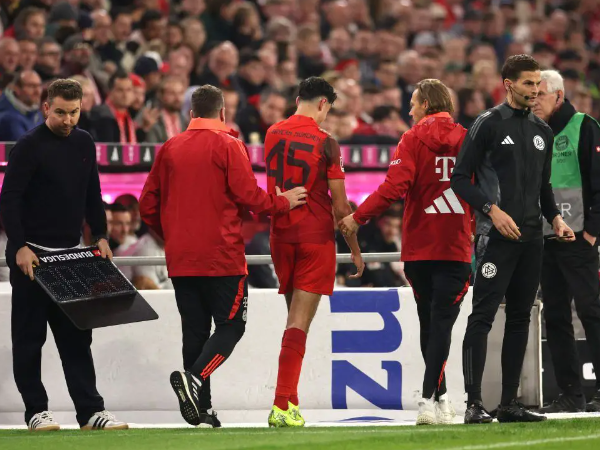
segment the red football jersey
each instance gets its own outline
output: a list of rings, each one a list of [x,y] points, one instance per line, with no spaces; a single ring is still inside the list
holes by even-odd
[[[328,188],[328,179],[345,179],[340,149],[336,140],[318,126],[311,117],[296,115],[274,125],[268,130],[265,140],[265,157],[267,173],[267,191],[275,194],[277,185],[283,192],[302,185],[308,190],[307,203],[292,210],[289,214],[272,217],[271,228],[271,239],[277,242],[294,243],[323,243],[334,239],[334,226],[332,210],[332,202]]]

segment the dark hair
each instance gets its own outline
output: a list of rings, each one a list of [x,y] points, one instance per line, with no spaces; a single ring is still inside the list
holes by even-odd
[[[330,104],[333,104],[337,98],[334,88],[325,79],[318,77],[310,77],[300,82],[298,94],[301,101],[310,101],[320,97],[325,97]]]
[[[129,79],[129,74],[125,71],[123,69],[119,68],[109,79],[108,86],[109,90],[113,89],[117,79]]]
[[[140,20],[140,29],[145,29],[149,23],[157,21],[162,20],[163,17],[161,12],[157,10],[148,10],[143,13],[143,14]]]
[[[416,84],[415,90],[418,90],[418,97],[422,104],[427,99],[428,105],[426,112],[427,115],[435,114],[441,112],[447,112],[451,114],[454,112],[454,107],[452,102],[452,98],[448,89],[440,80],[434,79],[425,79]]]
[[[53,100],[58,97],[68,101],[78,100],[82,100],[83,96],[83,91],[80,83],[72,79],[57,79],[50,84],[47,91],[47,102],[51,104]]]
[[[127,15],[131,16],[132,13],[130,8],[126,7],[112,7],[110,13],[111,18],[113,22],[121,15]]]
[[[522,72],[531,71],[539,71],[540,67],[537,61],[529,55],[522,54],[520,55],[514,55],[509,57],[504,64],[501,71],[502,80],[507,79],[514,81],[520,78]]]
[[[376,107],[373,111],[372,116],[373,122],[380,122],[384,120],[389,118],[394,112],[398,113],[397,109],[390,105],[382,105]]]
[[[130,212],[130,211],[127,207],[120,203],[116,202],[109,206],[110,211],[114,213],[125,212]]]
[[[234,0],[206,0],[206,11],[208,15],[219,16],[222,8],[230,5]]]
[[[460,112],[463,113],[467,105],[472,99],[476,91],[476,89],[466,87],[468,88],[463,88],[458,91],[457,94]]]
[[[272,96],[282,97],[283,98],[287,100],[286,94],[282,91],[271,88],[266,88],[261,92],[260,97],[260,102],[261,104],[265,102]]]
[[[212,85],[207,84],[199,87],[192,93],[191,104],[194,117],[199,118],[216,118],[221,110],[224,106],[224,99],[222,91],[218,88]]]
[[[46,13],[43,9],[35,7],[26,7],[20,11],[15,20],[14,26],[15,32],[17,38],[21,37],[25,31],[25,26],[30,18],[31,17],[37,15],[41,15],[46,17]]]

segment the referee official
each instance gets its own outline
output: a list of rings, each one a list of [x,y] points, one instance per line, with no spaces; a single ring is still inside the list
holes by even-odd
[[[559,398],[540,411],[546,413],[600,411],[600,390],[586,407],[580,373],[580,363],[572,323],[571,306],[574,300],[578,315],[584,328],[589,351],[596,376],[596,389],[600,389],[600,312],[599,258],[597,238],[600,233],[600,126],[592,117],[576,111],[572,104],[565,98],[563,77],[556,71],[547,69],[541,73],[542,81],[533,112],[549,124],[555,136],[552,160],[552,183],[557,204],[564,213],[565,220],[575,232],[576,240],[573,245],[564,245],[551,238],[552,230],[546,226],[541,283],[543,296],[547,338],[558,385],[561,391]]]
[[[113,258],[106,237],[107,223],[101,196],[100,183],[96,162],[96,148],[90,134],[75,127],[79,119],[83,94],[80,84],[73,80],[58,79],[48,87],[48,98],[44,106],[46,121],[21,137],[11,151],[0,197],[0,216],[8,238],[6,254],[12,288],[11,332],[12,341],[14,378],[25,405],[25,420],[31,431],[58,430],[59,426],[48,409],[48,398],[41,379],[41,355],[49,323],[62,363],[68,389],[77,413],[77,421],[82,429],[128,429],[128,424],[119,421],[104,408],[104,402],[96,388],[96,376],[91,352],[92,330],[79,330],[34,280],[33,264],[40,264],[36,254],[40,252],[79,247],[83,220],[88,223],[103,257]]]
[[[140,201],[140,216],[154,232],[164,239],[168,273],[172,279],[182,323],[183,355],[184,372],[176,371],[171,374],[171,385],[179,401],[182,416],[191,425],[217,428],[220,424],[212,408],[210,389],[210,376],[226,361],[245,332],[248,298],[247,273],[244,244],[241,233],[242,209],[246,208],[256,213],[282,214],[305,203],[306,188],[300,187],[270,195],[260,188],[253,173],[246,147],[225,124],[224,98],[221,90],[211,85],[204,85],[195,90],[192,96],[191,121],[186,131],[168,140],[161,149],[146,182]],[[212,320],[216,330],[210,336]]]
[[[501,358],[502,364],[502,395],[497,417],[500,422],[534,422],[546,420],[545,416],[528,411],[516,398],[528,337],[531,310],[539,284],[543,250],[542,215],[550,223],[557,238],[566,241],[574,240],[573,232],[563,220],[556,206],[550,182],[553,137],[551,129],[530,111],[538,92],[541,79],[539,64],[529,55],[517,55],[509,57],[502,68],[502,76],[507,95],[504,103],[481,114],[470,129],[461,149],[451,180],[453,190],[475,209],[477,225],[476,236],[477,271],[473,294],[473,310],[469,318],[463,345],[463,366],[468,402],[464,423],[488,423],[493,420],[482,405],[481,386],[486,357],[488,335],[502,300],[506,298],[506,324]]]

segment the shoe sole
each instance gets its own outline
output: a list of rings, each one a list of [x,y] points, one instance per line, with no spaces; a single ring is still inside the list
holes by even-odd
[[[437,422],[436,417],[432,417],[429,415],[419,415],[416,421],[416,425],[420,426],[423,425],[435,425]]]
[[[471,420],[467,421],[465,418],[464,423],[465,424],[489,424],[493,422],[493,418],[488,418],[490,419]]]
[[[170,384],[177,397],[180,407],[180,412],[185,421],[189,424],[197,427],[201,425],[199,412],[192,399],[191,392],[185,376],[180,372],[174,371],[170,377]]]
[[[499,419],[497,419],[499,423],[533,423],[542,422],[547,420],[547,417],[543,417],[538,420],[525,420],[511,419],[507,420],[498,418]]]
[[[122,430],[126,430],[130,429],[128,424],[123,424],[121,425],[120,425],[109,427],[100,428],[98,427],[95,428],[89,425],[86,425],[80,428],[81,430],[88,431],[107,431],[116,430],[114,431]]]
[[[29,428],[27,429],[31,432],[35,432],[54,431],[59,431],[60,429],[60,425],[48,425],[48,426],[33,428]]]

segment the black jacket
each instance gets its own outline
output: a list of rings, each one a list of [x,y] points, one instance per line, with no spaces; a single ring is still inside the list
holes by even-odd
[[[496,204],[514,220],[521,232],[520,240],[525,241],[542,237],[542,215],[550,222],[559,214],[550,183],[553,136],[552,131],[548,125],[529,111],[515,109],[504,103],[481,114],[475,121],[464,140],[451,180],[452,189],[476,210],[477,233],[494,237],[502,237],[500,233],[494,228],[490,217],[483,213],[483,207],[487,202]]]
[[[588,115],[582,121],[580,133],[579,147],[578,154],[582,181],[583,201],[585,217],[584,230],[593,236],[600,236],[600,127],[598,123]],[[555,135],[561,132],[576,112],[576,110],[567,99],[564,104],[552,115],[548,123]]]

